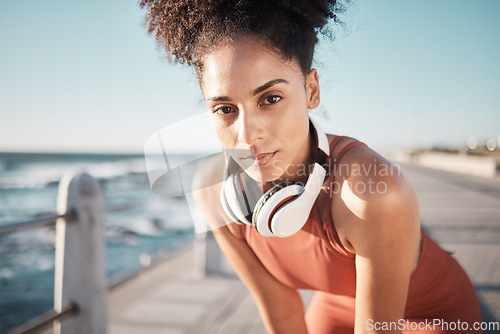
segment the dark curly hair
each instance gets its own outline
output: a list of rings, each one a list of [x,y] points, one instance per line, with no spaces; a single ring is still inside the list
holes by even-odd
[[[165,51],[169,60],[194,66],[200,78],[203,71],[204,56],[222,41],[231,41],[242,35],[256,36],[288,60],[295,58],[298,62],[304,74],[308,73],[311,67],[315,44],[317,43],[317,31],[321,31],[330,18],[335,22],[340,22],[337,15],[344,7],[336,1],[274,0],[140,0],[140,8],[147,8],[146,21],[147,31],[154,34],[158,43]]]

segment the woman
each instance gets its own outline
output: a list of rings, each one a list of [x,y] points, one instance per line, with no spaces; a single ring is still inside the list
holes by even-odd
[[[253,295],[269,333],[339,333],[462,332],[473,333],[473,323],[481,319],[474,290],[464,271],[452,257],[441,249],[420,229],[418,204],[411,186],[391,163],[362,143],[353,139],[332,135],[325,136],[308,115],[308,110],[316,108],[320,102],[318,74],[311,66],[317,32],[331,19],[335,20],[339,6],[333,1],[165,1],[143,0],[140,5],[147,8],[148,30],[154,33],[170,59],[194,66],[217,135],[228,151],[226,165],[215,159],[206,163],[196,175],[199,190],[194,196],[212,226],[218,244]],[[250,204],[243,191],[250,180],[267,194]],[[306,313],[297,289],[317,290]],[[222,170],[226,170],[227,182],[212,185]],[[460,320],[463,326],[457,329],[454,323]],[[440,325],[431,319],[444,320]],[[263,207],[273,201],[271,208]]]

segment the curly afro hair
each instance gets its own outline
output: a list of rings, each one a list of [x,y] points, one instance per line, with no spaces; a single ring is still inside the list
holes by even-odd
[[[263,41],[287,60],[296,59],[305,75],[310,69],[314,51],[314,47],[317,42],[317,31],[321,31],[331,18],[334,22],[339,22],[337,15],[344,7],[336,1],[272,0],[140,0],[140,8],[146,7],[147,11],[145,20],[148,32],[154,34],[158,43],[165,51],[169,60],[194,66],[199,76],[203,73],[203,66],[204,56],[222,41],[231,41],[242,35],[255,36]]]

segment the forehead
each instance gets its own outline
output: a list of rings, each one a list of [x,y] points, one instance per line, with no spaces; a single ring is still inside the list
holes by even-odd
[[[250,38],[242,38],[237,41],[220,45],[205,57],[204,66],[204,70],[201,83],[205,95],[225,93],[231,90],[243,89],[252,90],[270,80],[278,79],[284,79],[290,82],[303,82],[303,77],[300,66],[296,60],[286,60],[280,54],[272,51],[262,43],[260,43]]]

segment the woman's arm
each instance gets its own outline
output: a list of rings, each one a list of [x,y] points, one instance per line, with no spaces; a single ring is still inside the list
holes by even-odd
[[[304,315],[304,306],[300,295],[297,290],[288,287],[276,280],[265,268],[242,237],[240,227],[235,223],[231,223],[222,208],[219,198],[220,184],[210,185],[211,181],[203,186],[206,181],[212,179],[210,173],[221,173],[215,161],[209,161],[197,172],[194,181],[198,190],[194,191],[194,196],[213,230],[214,235],[219,246],[234,268],[240,278],[251,292],[255,300],[261,316],[266,328],[269,333],[307,333]]]
[[[339,198],[334,204],[333,212],[343,211],[342,234],[348,249],[356,253],[356,270],[357,274],[356,287],[355,334],[382,332],[373,329],[372,325],[376,323],[391,323],[398,324],[399,319],[403,319],[410,277],[417,253],[420,235],[420,229],[417,199],[412,189],[400,171],[379,155],[367,148],[360,148],[356,157],[346,155],[345,162],[351,166],[349,173],[342,178],[342,185]],[[397,329],[393,331],[384,330],[383,333],[401,333]],[[359,170],[355,173],[357,166]]]

